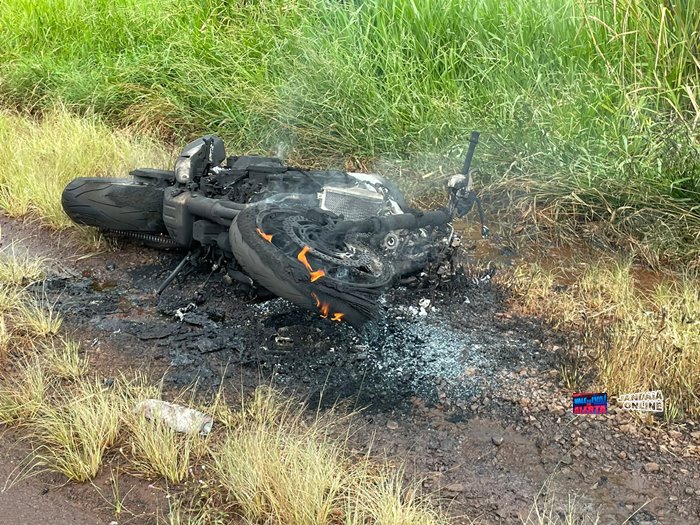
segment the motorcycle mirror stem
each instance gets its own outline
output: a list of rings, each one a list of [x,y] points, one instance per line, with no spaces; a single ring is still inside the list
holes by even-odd
[[[472,181],[470,171],[472,161],[480,134],[478,131],[472,131],[469,145],[461,173],[453,176],[448,181],[447,186],[451,196],[455,199],[466,197],[466,194],[471,191]]]
[[[468,150],[466,155],[462,170],[462,175],[468,176],[472,161],[475,150],[479,140],[480,132],[476,131],[472,131],[471,133]]]
[[[474,153],[479,140],[480,133],[477,131],[472,131],[470,138],[468,150],[463,164],[462,173],[452,176],[447,184],[450,200],[448,207],[450,214],[454,217],[462,217],[470,211],[476,204],[480,219],[482,237],[486,238],[489,234],[489,230],[484,223],[484,216],[480,200],[477,195],[472,189],[471,168]]]

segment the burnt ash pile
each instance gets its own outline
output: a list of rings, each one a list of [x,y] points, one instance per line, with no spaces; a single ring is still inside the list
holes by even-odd
[[[157,302],[152,292],[175,263],[176,256],[154,252],[151,263],[122,271],[111,262],[97,271],[88,272],[81,278],[52,278],[42,284],[41,289],[66,317],[66,322],[90,348],[105,346],[134,368],[167,371],[165,382],[177,388],[197,382],[201,388],[217,389],[222,380],[237,387],[266,382],[298,392],[323,406],[345,399],[358,406],[378,409],[409,407],[413,398],[465,411],[473,399],[500,384],[503,370],[532,365],[537,354],[531,330],[507,330],[493,315],[503,307],[504,292],[490,280],[491,274],[470,275],[461,269],[448,277],[431,272],[405,286],[389,290],[380,300],[381,317],[359,332],[344,323],[332,323],[282,299],[254,303],[223,281],[218,273],[211,275],[204,270],[171,288]]]

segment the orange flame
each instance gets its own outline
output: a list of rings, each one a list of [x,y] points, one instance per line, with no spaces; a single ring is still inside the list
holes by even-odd
[[[315,302],[316,307],[320,310],[322,319],[328,318],[330,311],[330,307],[329,303],[323,303],[315,293],[311,291],[311,295]],[[341,322],[345,314],[340,312],[334,312],[331,318],[331,321]]]
[[[273,235],[271,234],[267,234],[260,229],[261,228],[256,228],[257,232],[262,238],[271,243],[272,241]]]
[[[324,276],[325,276],[325,271],[321,269],[314,271],[311,266],[307,259],[306,255],[310,248],[305,245],[296,258],[306,267],[310,274],[310,278],[311,282],[314,282]]]
[[[323,303],[320,308],[321,312],[321,317],[325,319],[326,318],[328,317],[330,306],[328,303]]]

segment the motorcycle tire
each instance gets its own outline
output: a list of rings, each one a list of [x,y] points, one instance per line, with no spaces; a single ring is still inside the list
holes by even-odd
[[[138,183],[132,178],[113,178],[90,177],[75,179],[67,185],[62,194],[62,206],[65,212],[74,222],[108,231],[120,231],[158,234],[167,232],[163,219],[163,188],[148,184]]]
[[[354,288],[351,283],[346,283],[341,286],[331,286],[328,279],[321,279],[315,282],[297,279],[294,271],[300,264],[296,257],[283,252],[270,241],[264,239],[259,233],[257,216],[260,211],[257,207],[251,206],[240,212],[233,221],[229,231],[230,240],[234,256],[247,275],[258,284],[276,295],[314,312],[320,312],[323,317],[336,321],[341,319],[357,329],[375,317],[377,312],[377,299],[386,286],[382,284],[373,289],[368,287]]]

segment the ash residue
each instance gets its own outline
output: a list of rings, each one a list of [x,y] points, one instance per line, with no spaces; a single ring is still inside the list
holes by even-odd
[[[451,329],[440,321],[439,313],[421,310],[415,316],[410,310],[407,316],[404,309],[400,306],[389,309],[386,322],[371,327],[366,333],[368,351],[367,366],[381,382],[389,394],[393,389],[395,394],[414,395],[435,403],[441,399],[464,400],[473,395],[478,384],[478,377],[470,372],[475,369],[486,371],[493,368],[493,360],[482,351],[478,334]]]
[[[493,312],[503,304],[499,286],[487,281],[456,277],[448,281],[420,283],[411,288],[392,289],[382,300],[383,317],[360,333],[345,324],[331,323],[280,298],[262,303],[250,302],[214,274],[201,292],[206,276],[192,275],[185,283],[173,287],[156,303],[152,293],[159,283],[165,268],[156,264],[139,268],[138,272],[125,272],[119,287],[107,287],[88,279],[55,281],[50,288],[69,324],[81,328],[81,336],[116,348],[132,366],[163,367],[167,382],[178,388],[196,382],[203,388],[217,389],[222,380],[239,385],[264,381],[299,392],[316,404],[327,405],[342,399],[377,410],[407,407],[415,397],[428,403],[466,410],[489,384],[500,383],[501,368],[530,361],[531,338],[523,333],[504,334],[503,326],[495,326]]]

